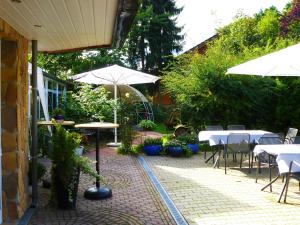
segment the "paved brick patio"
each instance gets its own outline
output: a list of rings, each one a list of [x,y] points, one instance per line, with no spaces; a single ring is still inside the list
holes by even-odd
[[[223,163],[220,164],[220,169],[213,169],[211,163],[205,164],[201,155],[195,155],[191,158],[154,157],[146,156],[144,157],[153,171],[189,224],[208,224],[212,225],[239,224],[253,224],[258,225],[262,224],[275,225],[300,224],[300,202],[299,189],[296,183],[290,186],[287,200],[288,204],[276,203],[283,184],[280,179],[273,186],[273,192],[260,190],[268,181],[266,168],[257,183],[255,183],[255,168],[249,176],[247,168],[242,169],[230,167],[226,176],[224,173]]]
[[[53,208],[47,204],[50,196],[49,189],[40,188],[39,197],[40,195],[40,205],[38,211],[33,217],[30,224],[34,225],[67,224],[98,225],[106,224],[109,225],[126,225],[143,224],[156,225],[175,224],[170,214],[156,190],[140,165],[136,157],[118,155],[115,148],[101,148],[101,161],[100,165],[103,177],[105,178],[107,185],[111,187],[113,192],[113,197],[107,200],[93,201],[87,200],[83,197],[83,193],[86,188],[94,185],[93,179],[84,175],[81,176],[78,197],[77,210],[58,210]],[[88,155],[94,159],[95,151]]]

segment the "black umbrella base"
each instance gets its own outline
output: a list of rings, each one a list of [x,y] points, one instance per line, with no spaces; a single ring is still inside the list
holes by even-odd
[[[112,190],[106,187],[99,187],[101,188],[94,187],[90,187],[92,188],[88,188],[84,193],[84,197],[91,200],[96,200],[108,198],[112,197]]]

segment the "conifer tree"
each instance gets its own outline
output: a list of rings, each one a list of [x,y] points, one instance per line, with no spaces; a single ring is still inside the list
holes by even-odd
[[[176,23],[177,16],[183,9],[177,7],[174,0],[144,0],[136,17],[127,41],[127,46],[128,62],[132,68],[139,69],[157,75],[170,61],[174,52],[179,52],[182,48],[181,43],[183,39],[183,35],[181,35],[182,27],[179,27]]]

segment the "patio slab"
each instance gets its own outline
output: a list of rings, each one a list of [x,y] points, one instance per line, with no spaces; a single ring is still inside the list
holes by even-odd
[[[299,224],[300,218],[300,203],[299,188],[296,182],[290,185],[287,200],[288,204],[278,203],[277,202],[283,184],[280,178],[273,186],[273,193],[268,190],[263,191],[259,190],[268,182],[268,170],[265,168],[263,173],[257,183],[255,183],[255,168],[250,175],[245,163],[245,168],[240,169],[231,164],[226,176],[224,173],[223,161],[220,165],[220,169],[213,169],[211,163],[205,164],[201,155],[195,155],[190,158],[155,157],[147,156],[144,157],[150,167],[175,204],[189,224],[208,224],[213,225],[237,224],[241,225],[246,224],[266,225]],[[273,171],[274,176],[277,171]]]
[[[173,219],[167,208],[161,199],[158,193],[139,163],[136,157],[119,155],[116,153],[116,149],[106,147],[100,149],[100,165],[102,176],[104,177],[106,185],[112,188],[113,197],[105,200],[92,201],[88,200],[83,197],[84,190],[89,187],[94,185],[94,180],[85,175],[81,175],[76,210],[58,210],[52,207],[48,204],[50,195],[49,189],[39,188],[39,206],[37,212],[32,218],[30,224],[33,225],[67,224],[102,225],[100,224],[127,225],[141,224],[158,225],[175,224]],[[95,152],[90,152],[88,156],[95,160]]]

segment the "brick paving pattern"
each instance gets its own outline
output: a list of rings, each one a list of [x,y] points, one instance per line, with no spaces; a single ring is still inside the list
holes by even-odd
[[[50,194],[48,189],[41,188],[39,193],[40,201],[38,210],[31,220],[30,225],[37,225],[63,224],[102,225],[134,225],[139,224],[160,225],[175,224],[175,223],[164,203],[162,201],[158,193],[139,163],[136,157],[119,155],[116,153],[116,149],[110,148],[101,148],[100,158],[101,158],[100,166],[102,175],[107,186],[112,187],[113,197],[108,199],[95,201],[87,200],[83,197],[84,190],[94,185],[94,180],[85,175],[81,175],[76,210],[58,210],[48,205]],[[87,155],[95,160],[95,152],[92,152]]]
[[[273,186],[273,193],[267,189],[264,191],[259,190],[268,182],[268,172],[267,168],[263,169],[263,173],[259,177],[258,183],[255,183],[255,169],[253,169],[251,174],[248,174],[247,165],[245,160],[244,168],[240,169],[235,165],[231,165],[225,176],[223,162],[221,162],[219,169],[212,169],[212,163],[205,164],[201,155],[195,155],[190,158],[157,157],[145,156],[146,161],[157,177],[189,224],[214,225],[231,225],[235,224],[240,225],[246,224],[259,225],[296,225],[300,224],[300,194],[297,182],[290,186],[287,199],[288,204],[278,203],[277,202],[283,184],[280,178]],[[277,173],[274,170],[273,174]]]

